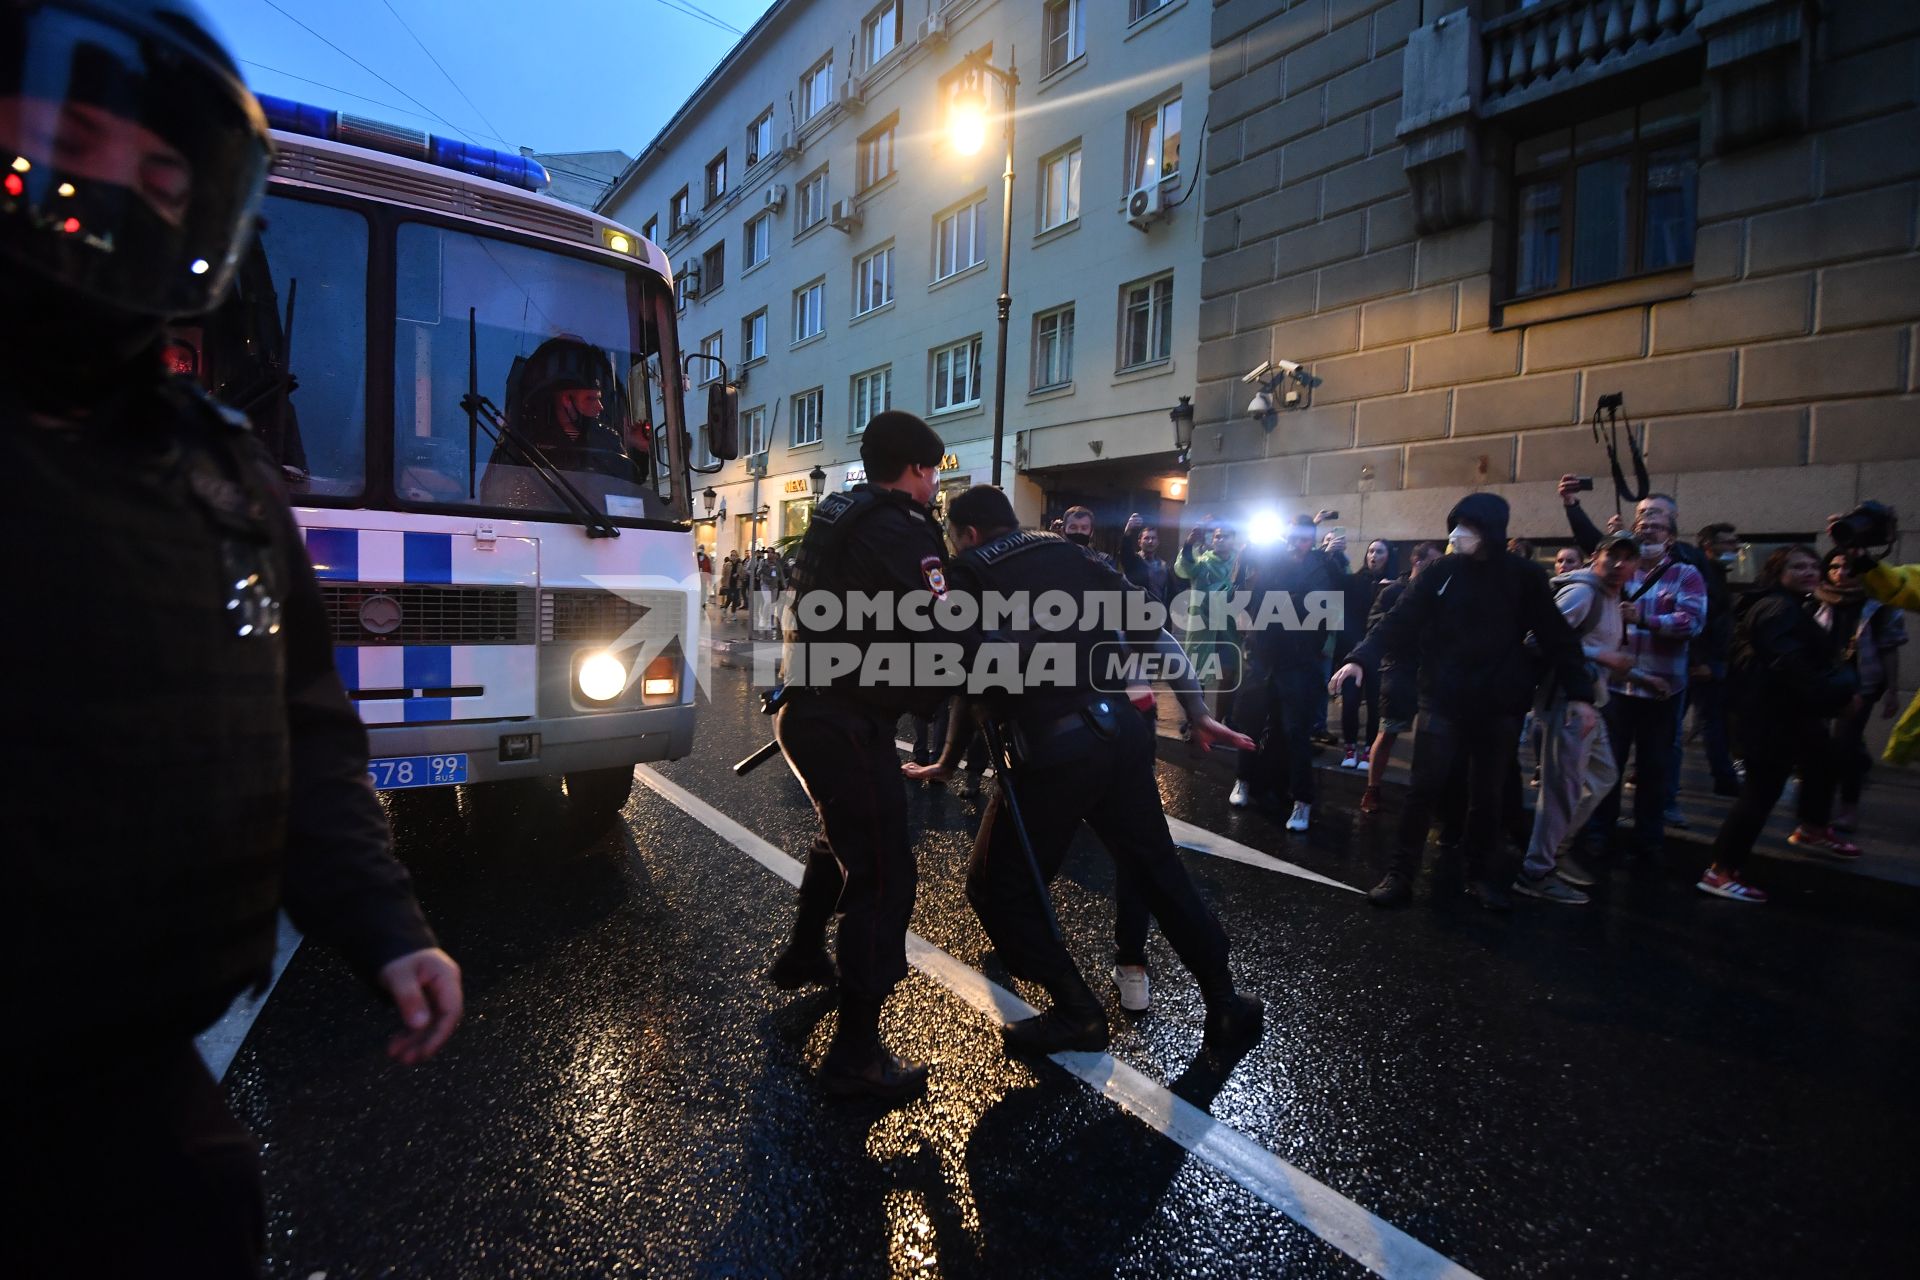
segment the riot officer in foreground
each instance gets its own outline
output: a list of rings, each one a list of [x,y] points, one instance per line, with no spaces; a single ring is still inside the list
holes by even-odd
[[[1207,1007],[1204,1039],[1211,1050],[1231,1051],[1257,1040],[1264,1019],[1262,1002],[1236,993],[1228,968],[1226,935],[1188,876],[1169,832],[1154,774],[1154,732],[1125,700],[1126,677],[1101,668],[1118,647],[1113,632],[1082,628],[1075,622],[1071,630],[1009,630],[1030,675],[1040,670],[1041,646],[1071,647],[1071,667],[1037,686],[1031,678],[1013,695],[983,697],[1011,743],[1014,789],[1041,880],[1052,881],[1080,824],[1085,821],[1140,890],[1167,939],[1198,982]],[[1107,1017],[1063,944],[1012,821],[1003,787],[988,804],[969,869],[967,895],[1009,973],[1043,985],[1054,1002],[1043,1014],[1011,1024],[1003,1034],[1010,1052],[1100,1051],[1108,1045]],[[1011,503],[999,488],[977,485],[951,500],[947,513],[958,555],[949,566],[953,592],[1038,602],[1044,593],[1065,593],[1086,617],[1098,597],[1123,597],[1133,589],[1125,579],[1058,534],[1020,530]],[[1207,715],[1198,684],[1188,668],[1169,679],[1189,719],[1194,743],[1251,750],[1254,743]],[[1128,649],[1183,661],[1178,645],[1161,627],[1126,631]],[[938,764],[901,766],[909,778],[947,778],[964,735],[955,729]]]
[[[835,968],[824,947],[826,928],[836,910],[841,914],[837,952],[840,993],[837,1029],[819,1076],[827,1092],[904,1099],[924,1088],[926,1068],[902,1063],[878,1038],[882,1002],[906,973],[905,938],[916,891],[916,874],[894,732],[901,714],[931,715],[951,689],[913,687],[910,669],[879,677],[865,659],[888,651],[909,658],[928,633],[906,630],[892,605],[867,620],[829,619],[809,607],[815,596],[842,604],[854,596],[945,596],[944,543],[931,510],[944,444],[926,423],[910,413],[889,410],[872,418],[860,446],[868,481],[820,500],[798,551],[786,631],[784,704],[775,716],[775,738],[816,809],[822,829],[807,859],[791,940],[768,974],[783,989],[834,981]],[[827,670],[829,652],[856,655],[861,665],[837,673]]]
[[[8,818],[10,1006],[31,1051],[14,1054],[7,1127],[16,1164],[26,1172],[3,1247],[8,1275],[254,1276],[265,1241],[255,1142],[228,1113],[192,1042],[238,994],[267,980],[282,905],[308,937],[336,945],[404,1019],[387,1051],[409,1065],[429,1059],[451,1034],[463,1008],[460,973],[423,921],[366,773],[367,739],[335,673],[327,617],[274,467],[239,419],[163,369],[162,325],[217,306],[252,235],[270,152],[264,117],[198,11],[183,0],[3,4],[0,17],[0,470],[9,481],[0,538],[13,551],[10,588],[34,613],[6,630],[15,734],[0,770],[0,809]]]

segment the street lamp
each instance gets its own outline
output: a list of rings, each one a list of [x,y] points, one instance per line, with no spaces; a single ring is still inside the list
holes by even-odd
[[[1169,413],[1180,463],[1184,467],[1190,465],[1190,451],[1194,429],[1195,413],[1189,396],[1181,395],[1178,403]]]
[[[702,498],[704,509],[708,517],[714,516],[718,494],[715,489],[710,486],[703,491]]]
[[[809,486],[812,496],[817,500],[824,494],[827,477],[825,471],[817,464],[809,472],[807,476]]]
[[[990,77],[1004,89],[1004,134],[1005,154],[1001,235],[1000,291],[997,300],[998,314],[991,484],[1000,485],[1004,436],[1008,333],[1011,302],[1009,281],[1014,164],[1014,122],[1016,87],[1019,82],[1015,56],[1010,45],[1009,67],[1003,71],[989,64],[986,50],[976,50],[964,60],[959,87],[949,107],[950,142],[961,155],[971,155],[979,151],[987,139],[989,110],[985,82]]]

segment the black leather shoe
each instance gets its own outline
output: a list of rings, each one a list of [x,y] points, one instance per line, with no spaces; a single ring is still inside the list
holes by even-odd
[[[1368,901],[1377,908],[1400,908],[1408,905],[1413,897],[1410,879],[1398,871],[1391,871],[1367,894]]]
[[[1481,907],[1491,911],[1503,912],[1510,911],[1513,906],[1513,899],[1510,891],[1505,885],[1491,880],[1475,878],[1468,881],[1466,888],[1467,893],[1475,899]]]
[[[1109,1029],[1104,1013],[1097,1009],[1064,1013],[1057,1009],[1050,1009],[1037,1016],[1014,1022],[1003,1029],[1003,1040],[1008,1053],[1044,1055],[1064,1051],[1099,1052],[1109,1047]]]
[[[808,985],[833,985],[837,980],[837,972],[823,945],[794,942],[789,944],[775,960],[768,970],[767,977],[777,987],[784,990],[795,990]]]
[[[823,1062],[819,1075],[820,1085],[825,1092],[835,1096],[862,1096],[894,1101],[916,1097],[925,1090],[929,1070],[923,1065],[907,1063],[876,1042],[869,1052],[857,1058],[841,1057],[831,1050]]]
[[[1209,1007],[1205,1018],[1203,1044],[1211,1050],[1229,1050],[1249,1046],[1260,1038],[1264,1025],[1264,1003],[1259,999],[1236,993],[1220,1003]]]

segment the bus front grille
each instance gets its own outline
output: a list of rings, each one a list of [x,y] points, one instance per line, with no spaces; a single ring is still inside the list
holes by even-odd
[[[533,590],[510,587],[336,584],[320,584],[329,619],[332,642],[337,646],[531,645],[535,641]]]

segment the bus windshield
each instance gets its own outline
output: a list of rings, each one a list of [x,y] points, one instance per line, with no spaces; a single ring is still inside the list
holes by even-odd
[[[598,515],[655,519],[684,519],[672,480],[677,394],[662,394],[662,373],[677,385],[680,370],[673,345],[671,300],[663,283],[645,274],[437,226],[409,222],[398,229],[396,251],[394,487],[401,501],[508,508],[542,516],[573,517],[575,507],[551,473],[557,471]]]

